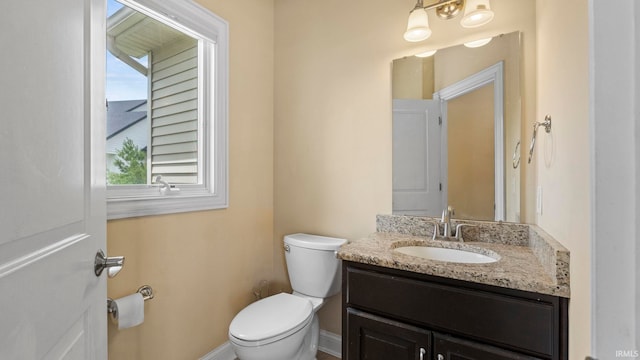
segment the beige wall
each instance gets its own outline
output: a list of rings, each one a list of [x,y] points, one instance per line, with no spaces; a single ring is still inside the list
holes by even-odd
[[[456,20],[447,22],[432,17],[431,25],[434,35],[426,43],[412,44],[403,40],[408,13],[415,5],[415,1],[360,0],[303,2],[294,0],[276,0],[275,17],[275,180],[275,200],[274,259],[275,275],[280,283],[288,283],[281,245],[283,235],[300,231],[349,238],[358,238],[375,231],[375,214],[391,212],[392,186],[391,177],[391,60],[424,51],[429,47],[443,47],[469,40],[519,30],[524,31],[524,54],[530,59],[525,63],[527,85],[525,111],[528,120],[533,118],[535,79],[532,72],[535,68],[535,3],[531,0],[493,0],[492,6],[497,15],[493,22],[479,30],[463,29]],[[341,334],[340,302],[337,296],[320,312],[321,328]]]
[[[130,294],[143,284],[151,284],[157,296],[145,305],[145,322],[137,327],[119,331],[111,323],[109,327],[109,359],[197,359],[227,340],[228,325],[235,314],[253,300],[252,289],[260,280],[270,278],[273,270],[273,64],[273,2],[262,0],[232,1],[200,0],[201,4],[226,19],[230,25],[230,67],[229,170],[230,205],[229,209],[113,221],[108,222],[108,254],[126,256],[126,265],[118,277],[108,280],[108,295],[115,298]]]
[[[392,99],[432,99],[434,91],[434,60],[433,56],[421,58],[413,56],[410,56],[394,60],[392,67]]]
[[[538,54],[537,120],[542,121],[546,114],[551,114],[553,121],[551,134],[546,134],[541,128],[532,166],[536,169],[538,183],[543,189],[543,214],[538,217],[537,223],[571,251],[571,265],[570,340],[570,359],[581,359],[590,354],[591,334],[590,314],[591,310],[590,234],[590,201],[589,92],[588,59],[589,44],[588,31],[588,0],[572,0],[560,2],[552,0],[537,0]],[[529,133],[533,130],[527,127]]]

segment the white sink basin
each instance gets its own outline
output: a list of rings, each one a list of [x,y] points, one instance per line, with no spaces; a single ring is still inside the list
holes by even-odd
[[[408,255],[433,260],[460,263],[490,263],[498,261],[498,259],[482,254],[474,252],[448,248],[421,246],[404,246],[393,249],[396,251]]]

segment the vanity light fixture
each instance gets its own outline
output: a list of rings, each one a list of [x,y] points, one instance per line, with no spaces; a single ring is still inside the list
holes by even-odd
[[[486,38],[472,41],[464,43],[464,47],[465,46],[469,48],[476,48],[481,47],[489,43],[494,38],[490,37],[488,38]]]
[[[434,55],[437,51],[437,49],[433,50],[430,50],[415,54],[414,56],[416,57],[423,58],[429,57]]]
[[[423,0],[418,0],[416,5],[410,13],[408,20],[407,30],[404,34],[404,40],[411,42],[417,42],[425,40],[430,37],[432,32],[429,26],[427,11],[423,6]]]
[[[447,20],[456,16],[464,10],[464,16],[461,22],[462,27],[477,27],[485,24],[489,22],[493,19],[494,15],[490,8],[489,0],[439,0],[435,3],[425,6],[422,0],[418,0],[415,6],[410,12],[406,31],[404,34],[404,40],[411,42],[417,42],[426,40],[431,36],[432,32],[429,26],[429,22],[427,10],[434,9],[438,17]],[[469,4],[465,7],[465,3]]]
[[[490,22],[494,17],[494,13],[491,9],[490,0],[467,0],[467,4],[465,8],[464,15],[460,23],[462,27],[468,28],[472,28],[481,26],[486,24]]]

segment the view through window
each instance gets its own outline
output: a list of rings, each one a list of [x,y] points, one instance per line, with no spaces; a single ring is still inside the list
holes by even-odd
[[[158,177],[171,184],[202,184],[202,175],[198,171],[201,160],[200,127],[198,101],[199,72],[198,65],[199,44],[198,40],[173,27],[113,0],[107,0],[107,53],[106,66],[107,142],[106,146],[107,184],[111,186],[160,183]]]

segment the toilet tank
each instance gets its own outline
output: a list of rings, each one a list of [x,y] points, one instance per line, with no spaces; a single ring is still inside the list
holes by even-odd
[[[322,298],[327,298],[339,292],[341,285],[341,260],[337,258],[337,252],[341,245],[346,243],[345,239],[298,233],[284,236],[284,244],[287,269],[293,290],[308,296]]]

